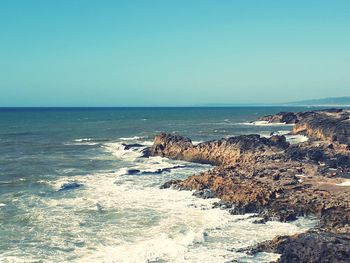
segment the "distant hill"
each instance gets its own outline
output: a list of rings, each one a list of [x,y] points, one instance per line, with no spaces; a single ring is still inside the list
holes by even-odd
[[[350,97],[332,97],[334,98],[329,98],[317,99],[307,100],[292,102],[286,103],[286,105],[301,106],[350,106]]]

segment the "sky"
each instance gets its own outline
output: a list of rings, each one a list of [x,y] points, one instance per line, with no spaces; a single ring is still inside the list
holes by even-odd
[[[350,96],[350,0],[287,0],[283,1],[271,0],[146,0],[142,1],[132,0],[0,0],[0,107],[19,106],[191,106],[213,104],[275,103],[327,97]]]

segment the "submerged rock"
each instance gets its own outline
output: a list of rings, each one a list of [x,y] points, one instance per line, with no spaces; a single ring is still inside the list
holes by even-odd
[[[69,183],[64,183],[60,188],[58,191],[63,191],[68,190],[75,189],[82,186],[82,184],[81,183],[73,182],[67,182]]]
[[[127,144],[123,143],[122,145],[124,146],[124,150],[128,150],[130,149],[144,147],[144,145],[136,143],[132,144]]]

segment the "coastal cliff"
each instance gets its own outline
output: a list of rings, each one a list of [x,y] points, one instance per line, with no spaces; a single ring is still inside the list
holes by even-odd
[[[194,145],[190,139],[181,136],[162,133],[156,136],[153,145],[150,150],[151,154],[170,158],[216,165],[214,169],[189,177],[183,181],[171,181],[165,184],[163,188],[172,186],[181,190],[196,190],[195,195],[204,198],[218,197],[221,201],[215,206],[227,209],[233,214],[256,213],[263,217],[262,223],[267,220],[293,221],[299,216],[311,215],[320,218],[320,223],[317,229],[289,238],[271,240],[268,246],[259,246],[250,250],[272,251],[283,254],[278,262],[348,262],[350,255],[350,186],[347,186],[350,169],[350,129],[349,112],[339,109],[326,110],[295,113],[291,112],[285,112],[260,118],[260,121],[275,122],[281,122],[294,125],[292,133],[307,135],[309,140],[300,144],[290,145],[284,136],[277,135],[266,138],[255,135],[245,135],[206,142]],[[332,255],[336,252],[338,256],[331,261],[320,256],[325,253]],[[291,246],[303,246],[305,249],[293,250],[280,248]]]

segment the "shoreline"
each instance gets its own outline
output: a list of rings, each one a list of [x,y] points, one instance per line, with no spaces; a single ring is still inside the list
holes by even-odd
[[[349,112],[341,109],[331,109],[296,113],[286,112],[259,118],[258,121],[264,121],[270,123],[280,123],[293,124],[292,135],[305,135],[310,139],[304,142],[293,144],[288,143],[284,135],[273,135],[269,138],[265,138],[258,135],[244,135],[201,143],[194,145],[189,138],[164,133],[156,136],[153,145],[150,149],[150,155],[159,156],[188,161],[216,165],[213,169],[189,177],[182,181],[171,181],[164,184],[161,188],[174,187],[180,190],[196,190],[194,196],[205,198],[220,198],[217,207],[225,209],[230,209],[230,213],[235,214],[256,213],[264,218],[259,223],[264,223],[269,220],[276,219],[282,222],[290,222],[301,216],[314,216],[320,219],[320,225],[304,233],[288,237],[277,237],[271,241],[264,242],[246,250],[251,253],[262,252],[272,252],[282,254],[278,262],[329,262],[346,262],[350,257],[350,187],[345,183],[350,176],[350,129]]]

